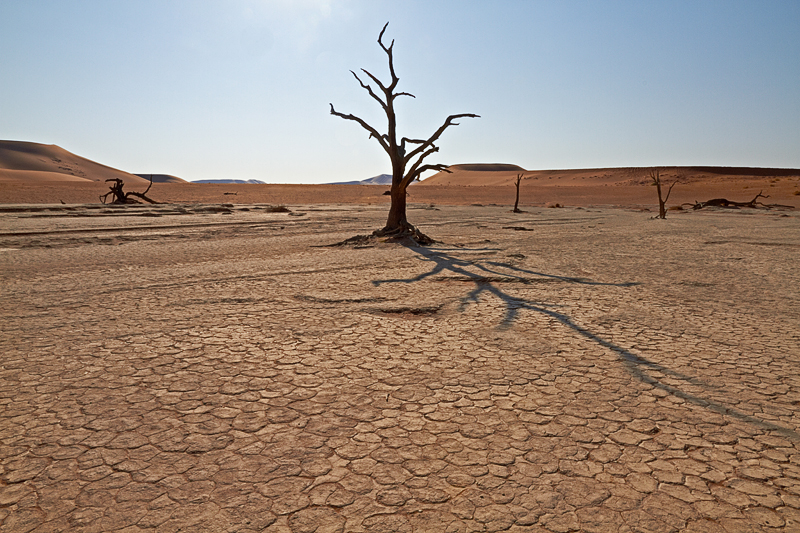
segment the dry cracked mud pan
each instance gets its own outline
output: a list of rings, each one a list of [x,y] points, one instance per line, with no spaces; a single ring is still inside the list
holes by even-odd
[[[423,249],[379,242],[362,248],[326,246],[382,225],[382,207],[288,206],[298,217],[257,206],[204,209],[152,206],[110,210],[53,206],[44,212],[8,207],[0,215],[0,311],[0,531],[430,532],[526,531],[541,532],[800,531],[800,287],[798,215],[790,213],[691,212],[651,221],[645,213],[592,209],[535,209],[517,216],[500,207],[412,208],[409,218],[441,243]]]

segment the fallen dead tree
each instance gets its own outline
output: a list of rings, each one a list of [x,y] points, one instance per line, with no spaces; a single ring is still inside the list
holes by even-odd
[[[737,202],[722,198],[712,199],[704,202],[686,203],[682,204],[682,206],[691,206],[692,210],[697,210],[709,207],[740,208],[740,207],[769,209],[774,208],[782,208],[793,209],[793,206],[777,204],[766,204],[757,201],[760,198],[769,198],[769,195],[763,195],[763,189],[754,198],[748,202]]]
[[[145,191],[141,193],[137,192],[124,192],[123,190],[124,182],[118,178],[106,179],[106,183],[111,182],[110,191],[99,197],[104,205],[109,196],[113,194],[113,199],[112,204],[120,204],[139,203],[130,196],[133,196],[141,199],[152,204],[157,204],[159,203],[147,197],[146,194],[151,188],[153,183],[152,176],[150,178],[150,183]]]

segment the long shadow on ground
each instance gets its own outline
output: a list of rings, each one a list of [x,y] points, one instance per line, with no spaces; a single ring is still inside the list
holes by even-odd
[[[709,390],[719,389],[698,379],[670,369],[633,353],[628,350],[602,338],[597,334],[575,322],[569,315],[553,310],[553,306],[511,296],[496,285],[498,281],[517,281],[523,283],[531,283],[551,281],[596,286],[630,287],[638,284],[634,282],[618,283],[603,283],[580,278],[562,276],[522,269],[506,263],[491,261],[480,262],[458,258],[451,253],[457,250],[438,248],[406,247],[419,255],[422,260],[432,263],[432,269],[412,278],[377,280],[372,282],[376,287],[386,283],[414,283],[438,275],[474,283],[474,287],[462,300],[458,310],[463,311],[472,303],[478,303],[480,296],[485,293],[501,300],[505,305],[505,314],[499,326],[504,329],[511,327],[518,317],[521,310],[530,310],[550,317],[587,339],[616,353],[627,370],[642,382],[664,391],[678,398],[748,423],[765,430],[773,431],[789,438],[800,441],[800,435],[797,431],[762,420],[715,401],[694,395],[662,382],[646,372],[655,371]]]

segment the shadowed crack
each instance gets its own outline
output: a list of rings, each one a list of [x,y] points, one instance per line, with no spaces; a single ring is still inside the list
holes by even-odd
[[[386,301],[387,299],[383,297],[352,298],[327,298],[302,295],[296,295],[295,299],[302,301],[317,303],[369,303]]]
[[[415,307],[407,307],[385,308],[376,309],[375,311],[386,314],[393,314],[397,315],[408,314],[421,316],[424,315],[430,315],[437,314],[444,305],[437,305],[439,306]]]

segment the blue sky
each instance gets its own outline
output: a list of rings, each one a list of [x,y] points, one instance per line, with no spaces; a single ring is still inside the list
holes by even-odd
[[[385,56],[375,41],[384,23],[390,21],[385,38],[395,40],[395,65],[401,89],[417,95],[398,104],[399,134],[426,138],[452,113],[478,113],[481,119],[467,119],[444,134],[430,163],[510,162],[531,169],[674,165],[800,167],[800,1],[546,1],[216,0],[68,0],[11,0],[0,3],[0,138],[59,145],[75,153],[130,172],[175,174],[186,179],[258,179],[275,183],[319,183],[367,178],[390,170],[386,153],[357,124],[329,115],[329,101],[340,111],[359,115],[382,131],[386,125],[380,109],[348,72],[364,67],[382,79],[388,78]]]

